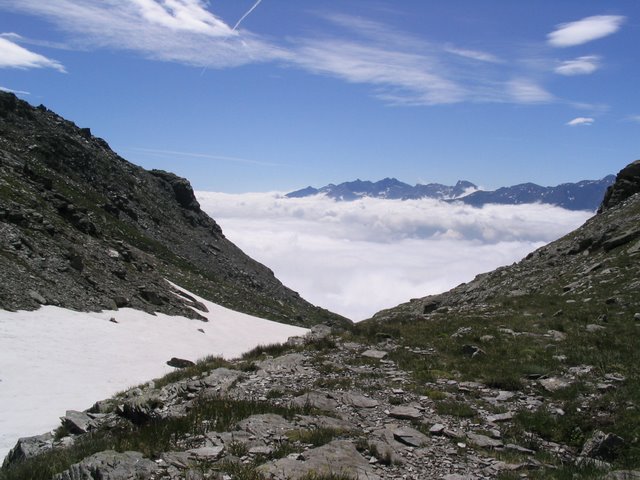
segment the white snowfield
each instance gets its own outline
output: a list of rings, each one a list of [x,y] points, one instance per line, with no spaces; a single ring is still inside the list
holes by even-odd
[[[166,363],[172,356],[194,361],[208,355],[218,355],[231,359],[259,345],[286,341],[287,337],[306,334],[306,329],[278,323],[234,311],[205,300],[180,288],[207,306],[209,313],[198,312],[208,318],[208,322],[161,314],[152,315],[138,310],[126,309],[90,313],[73,311],[47,305],[36,311],[0,312],[0,463],[19,438],[45,433],[60,425],[59,417],[69,410],[85,410],[98,400],[107,398],[118,392],[173,371]]]

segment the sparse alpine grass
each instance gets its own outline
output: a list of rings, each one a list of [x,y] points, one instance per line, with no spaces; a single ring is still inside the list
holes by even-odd
[[[305,408],[278,406],[270,403],[246,400],[234,400],[226,398],[208,398],[198,400],[184,417],[156,420],[139,427],[124,421],[117,428],[83,436],[73,446],[66,448],[59,448],[25,461],[16,463],[9,468],[0,470],[0,480],[48,480],[54,475],[67,469],[73,464],[95,453],[106,450],[114,450],[119,452],[132,451],[139,451],[147,457],[152,458],[165,451],[179,451],[192,447],[184,444],[183,439],[189,435],[200,435],[210,431],[225,431],[241,420],[255,414],[274,413],[290,419],[296,415],[306,413]]]

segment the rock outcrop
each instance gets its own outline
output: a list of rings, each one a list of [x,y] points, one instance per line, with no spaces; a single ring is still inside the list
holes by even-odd
[[[268,268],[251,259],[225,238],[219,225],[202,211],[188,181],[171,173],[158,170],[147,171],[126,161],[111,150],[106,142],[41,106],[35,108],[7,92],[0,92],[0,261],[0,310],[34,309],[47,304],[85,311],[128,307],[150,311],[199,317],[188,298],[176,294],[166,283],[167,279],[213,301],[237,310],[286,323],[309,326],[319,322],[349,324],[345,319],[311,305],[279,282]]]

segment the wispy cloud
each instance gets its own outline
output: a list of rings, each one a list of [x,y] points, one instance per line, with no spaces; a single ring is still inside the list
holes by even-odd
[[[20,95],[30,95],[30,92],[18,90],[11,89],[6,87],[0,86],[0,91],[17,94]]]
[[[64,73],[65,69],[61,63],[31,51],[17,44],[5,37],[0,37],[0,68],[16,68],[21,69],[44,68],[52,68]]]
[[[286,53],[280,48],[245,30],[234,31],[222,20],[209,11],[202,0],[58,0],[0,0],[0,7],[44,17],[71,34],[69,43],[79,49],[96,48],[112,48],[132,51],[152,59],[180,63],[193,66],[214,68],[231,67],[261,61],[270,61],[286,57]]]
[[[572,60],[565,61],[555,68],[555,72],[561,75],[568,76],[585,75],[593,73],[600,67],[600,56],[590,55],[592,56],[582,56]]]
[[[516,78],[507,83],[507,89],[508,93],[515,102],[528,104],[539,103],[546,103],[550,102],[554,99],[553,95],[533,80],[525,78]]]
[[[265,37],[239,27],[239,23],[259,5],[257,0],[233,27],[214,12],[205,0],[28,0],[0,0],[0,7],[45,18],[70,35],[65,46],[84,50],[102,48],[132,51],[144,58],[206,68],[228,68],[256,62],[271,62],[369,87],[372,95],[391,105],[424,106],[467,102],[482,103],[516,103],[527,104],[546,103],[558,100],[544,87],[544,73],[548,74],[548,60],[544,71],[532,65],[515,48],[498,56],[491,52],[449,43],[438,43],[394,28],[389,24],[344,14],[327,14],[320,17],[331,24],[330,33],[317,35],[312,32],[293,38]],[[609,30],[619,27],[623,17],[601,16],[564,25],[550,35],[555,43],[604,35],[604,25],[609,25]],[[565,75],[585,74],[597,69],[597,57],[580,57],[557,66],[556,72]]]
[[[168,28],[172,30],[180,30],[199,33],[215,37],[226,37],[232,34],[232,30],[222,21],[206,9],[204,3],[199,0],[165,0],[161,3],[158,3],[154,0],[132,0],[132,4],[138,7],[144,19],[148,21]]]
[[[272,167],[279,166],[284,166],[283,164],[274,163],[236,157],[202,153],[186,152],[170,150],[166,150],[145,148],[132,148],[133,151],[155,156],[166,157],[191,158],[230,162],[256,165]]]
[[[446,52],[466,58],[483,62],[496,63],[502,63],[501,59],[491,53],[475,50],[460,48],[448,45],[444,48]]]
[[[625,16],[609,15],[592,16],[576,21],[559,25],[554,31],[548,34],[548,42],[551,46],[558,47],[570,47],[586,43],[612,34],[618,31],[625,19]]]
[[[571,126],[588,126],[592,125],[595,121],[595,119],[590,117],[577,117],[566,123],[566,125]]]
[[[640,115],[638,114],[634,114],[627,116],[627,118],[628,120],[633,122],[640,123]]]
[[[581,224],[591,215],[587,212],[573,212],[547,205],[489,206],[479,209],[464,205],[448,204],[430,200],[395,201],[369,198],[353,202],[338,202],[322,197],[287,199],[278,194],[247,194],[235,195],[207,192],[195,192],[203,209],[211,213],[221,225],[226,236],[253,257],[269,266],[284,283],[299,292],[306,299],[357,320],[364,319],[381,309],[391,307],[410,298],[444,291],[460,283],[469,281],[477,274],[518,260],[537,247],[560,236]]]

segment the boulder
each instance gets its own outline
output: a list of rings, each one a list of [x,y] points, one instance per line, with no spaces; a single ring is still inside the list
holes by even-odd
[[[422,433],[415,429],[408,427],[396,428],[398,429],[393,430],[393,436],[395,440],[406,445],[414,447],[420,447],[428,443],[428,437]]]
[[[83,412],[68,410],[63,418],[61,417],[62,424],[67,428],[70,433],[75,434],[82,434],[87,432],[94,426],[93,421],[90,416]]]
[[[499,440],[493,439],[487,436],[479,434],[473,433],[467,433],[467,438],[470,443],[475,446],[479,448],[490,448],[490,449],[503,447],[503,442]]]
[[[603,200],[598,211],[600,213],[621,203],[628,198],[636,193],[640,192],[640,160],[636,160],[621,170],[617,175],[615,183],[607,189]]]
[[[20,438],[15,445],[9,452],[5,458],[1,468],[5,468],[13,464],[22,460],[37,456],[53,448],[53,441],[54,437],[50,432],[45,434],[36,436]]]
[[[77,463],[72,465],[68,470],[54,476],[52,480],[84,480],[93,479],[116,480],[145,479],[151,478],[160,470],[156,463],[143,457],[142,453],[129,451],[128,452],[120,453],[113,451],[103,451],[90,456]]]
[[[308,475],[327,476],[332,474],[348,476],[356,480],[380,480],[380,478],[374,471],[368,460],[362,456],[351,442],[344,440],[334,440],[326,445],[304,452],[301,459],[284,458],[261,466],[257,470],[269,478],[276,480],[298,480]]]
[[[193,366],[196,364],[194,362],[186,359],[176,358],[178,357],[172,357],[171,359],[166,362],[166,364],[172,367],[178,368],[181,369]]]
[[[320,410],[329,411],[335,410],[339,403],[329,394],[322,392],[315,391],[306,393],[297,397],[292,400],[292,405],[300,407],[309,407],[316,408]]]
[[[409,406],[397,406],[389,411],[389,416],[393,418],[411,420],[418,420],[422,418],[422,413],[417,409],[413,407]]]
[[[580,456],[584,457],[600,459],[607,461],[614,460],[617,455],[619,450],[625,443],[621,437],[612,433],[605,433],[599,430],[596,430],[583,446]]]

